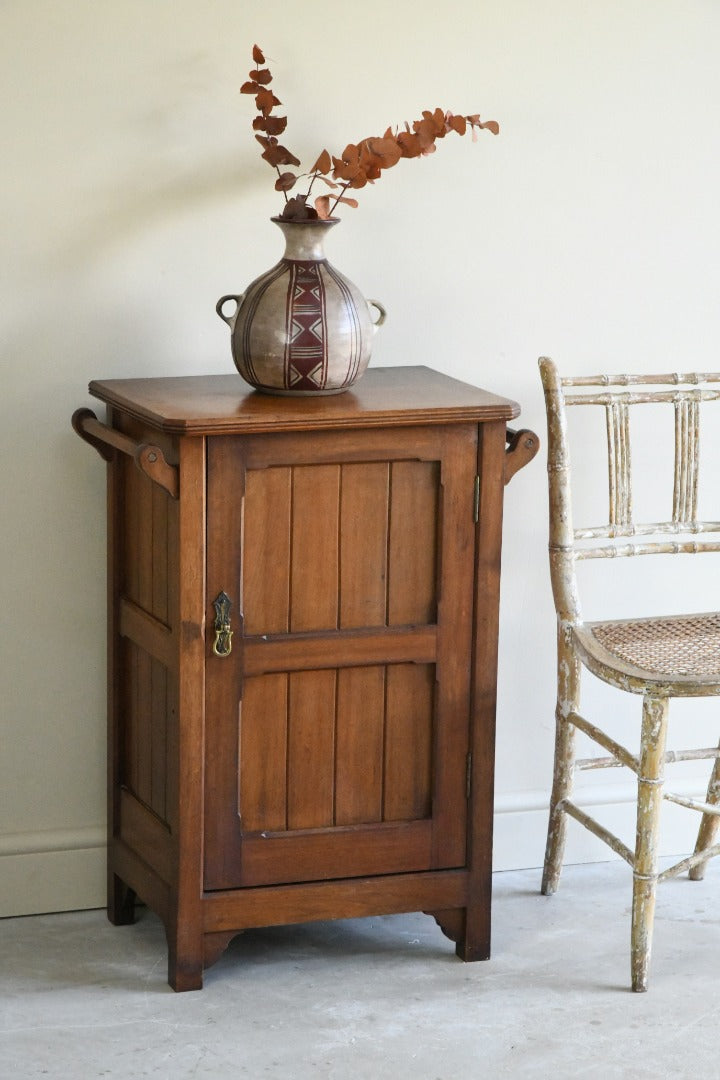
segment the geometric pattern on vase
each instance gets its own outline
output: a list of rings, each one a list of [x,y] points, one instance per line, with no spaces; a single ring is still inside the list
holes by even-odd
[[[287,293],[286,334],[284,365],[284,381],[286,388],[298,390],[317,390],[323,388],[326,382],[328,354],[325,287],[320,272],[321,263],[317,261],[308,262],[294,261],[289,263],[290,275]]]

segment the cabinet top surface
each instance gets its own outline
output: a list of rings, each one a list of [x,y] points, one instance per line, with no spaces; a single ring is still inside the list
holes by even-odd
[[[480,422],[511,419],[519,414],[519,406],[513,401],[456,380],[426,367],[379,367],[368,371],[353,388],[341,394],[314,397],[280,397],[260,393],[252,389],[237,374],[97,381],[90,382],[89,393],[107,403],[169,433],[196,435],[439,423]]]

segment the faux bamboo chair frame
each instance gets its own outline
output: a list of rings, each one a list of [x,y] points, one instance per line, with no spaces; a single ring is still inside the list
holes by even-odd
[[[540,368],[547,409],[550,518],[549,554],[552,586],[557,616],[558,685],[555,762],[542,890],[547,896],[558,889],[568,815],[578,821],[625,859],[633,869],[631,977],[633,991],[646,990],[652,938],[656,883],[689,869],[691,878],[701,879],[708,859],[720,853],[720,844],[714,843],[720,816],[720,747],[665,752],[669,700],[673,697],[720,695],[720,611],[687,616],[584,623],[575,572],[578,560],[628,557],[658,553],[720,552],[720,522],[698,518],[698,489],[701,410],[709,403],[720,402],[720,373],[656,375],[603,375],[561,379],[554,362],[541,357]],[[633,518],[630,409],[648,403],[665,403],[675,411],[673,496],[671,520],[636,524]],[[609,507],[607,524],[574,529],[571,501],[570,466],[566,409],[593,405],[605,409],[608,453]],[[575,770],[625,765],[638,776],[636,845],[633,851],[571,800]],[[632,753],[579,713],[580,672],[583,665],[610,685],[643,696],[638,754]],[[658,837],[660,810],[665,799],[703,814],[694,854],[658,873]],[[665,763],[697,759],[715,759],[705,802],[663,791]],[[604,756],[575,760],[575,731],[580,730],[607,752]]]

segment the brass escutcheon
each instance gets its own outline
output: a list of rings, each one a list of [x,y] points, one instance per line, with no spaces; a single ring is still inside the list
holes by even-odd
[[[230,610],[232,606],[232,602],[225,592],[221,591],[213,602],[215,613],[215,638],[213,644],[213,653],[217,656],[222,658],[230,655],[232,648],[232,634],[230,619]]]

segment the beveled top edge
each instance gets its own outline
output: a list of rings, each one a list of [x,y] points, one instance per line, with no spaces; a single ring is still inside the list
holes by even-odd
[[[517,403],[452,378],[427,367],[404,366],[371,368],[354,387],[342,394],[314,398],[273,396],[255,391],[236,374],[135,379],[93,380],[88,387],[91,395],[167,433],[194,436],[236,433],[240,434],[389,426],[405,426],[433,423],[456,423],[514,419],[521,411]]]

